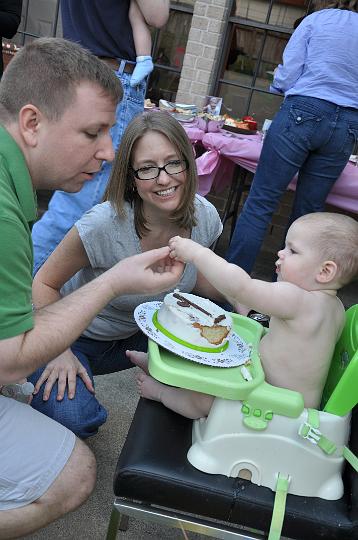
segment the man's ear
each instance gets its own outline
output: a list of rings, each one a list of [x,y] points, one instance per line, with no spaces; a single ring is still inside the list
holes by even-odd
[[[318,282],[323,284],[332,282],[336,277],[337,273],[338,270],[337,265],[334,261],[329,260],[324,262],[321,266],[319,273],[317,274],[316,278]]]
[[[35,147],[38,141],[38,135],[42,119],[42,115],[39,109],[35,106],[31,104],[27,104],[20,109],[19,114],[19,129],[22,137],[25,142],[28,146]]]

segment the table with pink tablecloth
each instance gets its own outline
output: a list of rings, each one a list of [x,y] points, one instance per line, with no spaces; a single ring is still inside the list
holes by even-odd
[[[212,187],[219,191],[223,189],[231,182],[233,167],[237,164],[251,172],[255,172],[262,148],[262,143],[260,135],[234,134],[224,130],[214,133],[205,133],[201,136],[197,133],[188,134],[191,140],[200,140],[206,151],[196,160],[199,178],[199,193],[206,195]],[[358,214],[358,167],[354,164],[349,162],[334,185],[327,199],[327,203]],[[289,189],[295,189],[295,179],[290,184]]]

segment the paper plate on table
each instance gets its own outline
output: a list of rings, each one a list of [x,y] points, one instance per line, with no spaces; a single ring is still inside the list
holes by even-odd
[[[229,340],[227,350],[220,352],[203,352],[191,349],[180,343],[173,340],[161,332],[154,324],[153,319],[162,302],[149,302],[138,305],[134,312],[134,317],[137,324],[145,335],[162,347],[179,356],[198,363],[218,367],[235,367],[243,364],[249,359],[251,350],[248,344],[243,341],[238,335],[233,332]]]
[[[182,123],[193,122],[195,118],[195,116],[182,113],[181,113],[174,112],[170,113],[173,118]]]

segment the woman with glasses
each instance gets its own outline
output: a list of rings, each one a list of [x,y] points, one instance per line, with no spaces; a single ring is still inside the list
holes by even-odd
[[[110,268],[121,259],[168,244],[170,238],[177,235],[192,239],[204,246],[211,246],[222,232],[222,225],[215,207],[197,193],[197,174],[192,146],[182,126],[166,112],[146,112],[134,118],[124,133],[105,195],[105,202],[94,207],[79,220],[36,274],[33,285],[33,301],[36,308],[51,303],[87,283]],[[65,425],[82,438],[92,436],[106,420],[107,412],[94,395],[93,375],[109,373],[133,367],[125,352],[132,349],[147,351],[147,338],[139,332],[133,316],[134,308],[144,302],[163,299],[164,294],[154,297],[135,295],[118,297],[107,305],[70,349],[28,378],[35,386],[36,393],[32,402],[33,407]],[[218,300],[224,299],[208,284],[192,264],[185,267],[181,280],[176,287],[185,292],[191,292]]]

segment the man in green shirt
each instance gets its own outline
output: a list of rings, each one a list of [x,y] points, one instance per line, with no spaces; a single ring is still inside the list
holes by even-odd
[[[35,189],[59,189],[76,193],[100,168],[103,160],[113,160],[114,152],[109,131],[115,120],[115,108],[122,96],[121,88],[114,73],[109,67],[76,44],[58,38],[41,38],[26,46],[18,52],[6,70],[0,86],[0,386],[18,382],[69,347],[101,309],[117,295],[142,292],[155,293],[169,289],[179,280],[183,267],[177,262],[168,267],[169,248],[154,250],[122,261],[101,276],[72,294],[46,307],[33,311],[31,302],[32,262],[31,226],[36,217]],[[14,538],[26,536],[75,508],[85,501],[93,489],[95,480],[95,460],[89,448],[64,427],[26,405],[0,394],[0,538]]]

